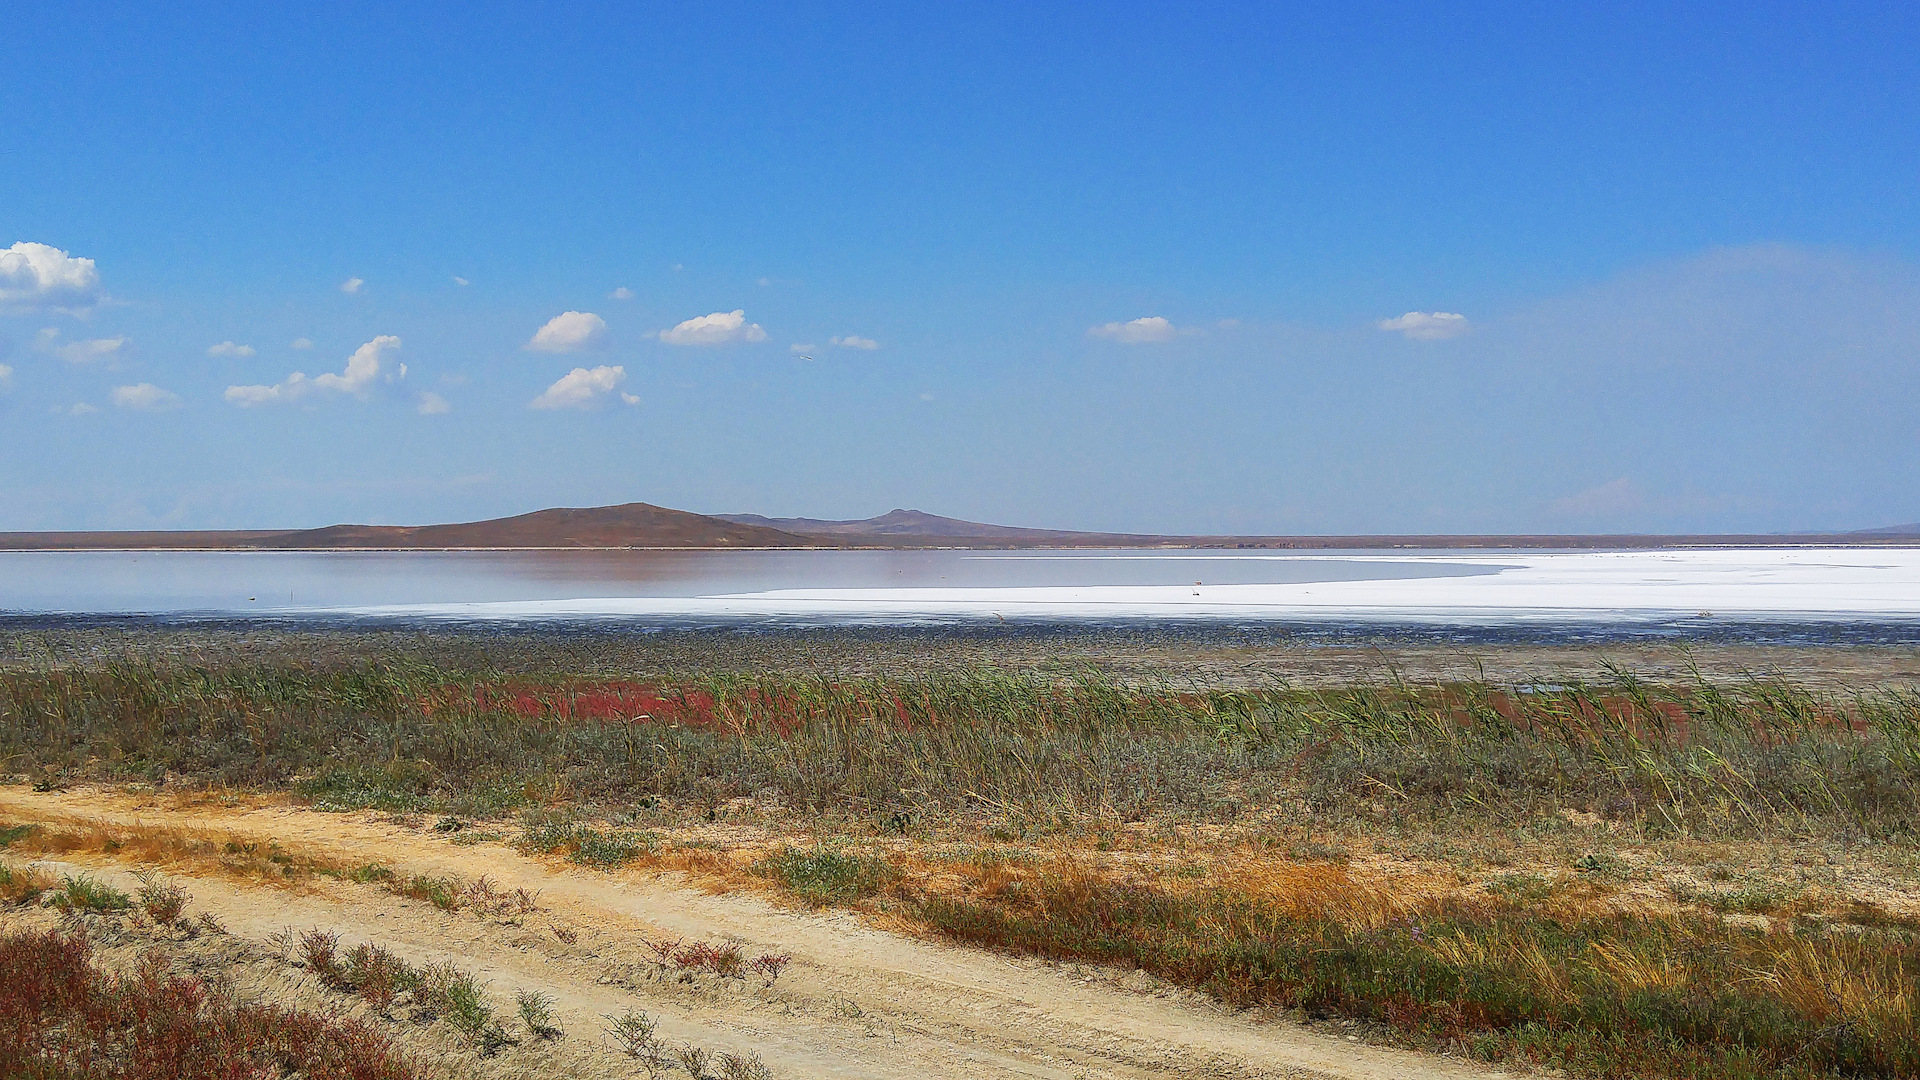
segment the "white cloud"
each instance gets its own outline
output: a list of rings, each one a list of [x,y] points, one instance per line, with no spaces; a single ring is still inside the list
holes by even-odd
[[[452,279],[457,286],[465,287],[470,285],[469,279],[455,275]]]
[[[574,352],[603,345],[607,335],[607,327],[603,319],[596,314],[569,310],[549,320],[524,346],[527,350],[554,353]]]
[[[614,289],[608,296],[610,299],[621,300],[626,300],[634,298],[635,294],[630,288],[623,286]]]
[[[661,331],[658,336],[662,342],[673,345],[715,346],[740,342],[752,343],[766,341],[767,335],[759,324],[746,322],[743,308],[730,312],[718,312],[684,321],[669,330]]]
[[[804,356],[811,358],[811,354],[816,351],[817,346],[810,343],[796,343],[789,346],[789,353],[798,356]]]
[[[1381,320],[1377,325],[1381,331],[1399,332],[1411,340],[1440,340],[1460,336],[1470,331],[1471,327],[1465,316],[1456,313],[1415,311],[1396,318]]]
[[[224,395],[226,401],[245,407],[298,400],[316,392],[344,393],[363,397],[378,379],[390,381],[406,376],[405,364],[386,364],[386,353],[401,348],[401,338],[391,335],[381,335],[359,347],[348,360],[342,374],[325,373],[311,378],[297,371],[277,385],[229,386]]]
[[[118,407],[143,411],[163,411],[179,407],[181,400],[178,395],[150,383],[137,384],[115,387],[111,392],[112,403]]]
[[[53,353],[69,363],[87,364],[116,357],[129,340],[124,337],[79,340],[56,346],[58,331],[51,328],[40,330],[36,337],[36,346]]]
[[[340,284],[339,288],[343,293],[352,294],[356,294],[360,292],[365,283],[364,280],[358,277],[351,277]]]
[[[256,354],[256,350],[250,345],[238,344],[231,340],[227,340],[207,348],[207,356],[212,357],[219,357],[242,358],[251,357]]]
[[[5,386],[10,382],[14,373],[14,369],[8,365],[0,364],[0,386]]]
[[[85,402],[80,402],[66,408],[56,406],[52,411],[57,415],[64,415],[76,417],[98,413],[98,408]]]
[[[0,253],[0,308],[39,309],[83,311],[100,301],[99,276],[93,259],[71,257],[68,252],[41,243],[17,242]]]
[[[880,346],[876,340],[856,335],[848,335],[844,336],[836,336],[830,339],[832,345],[866,351],[877,350]]]
[[[1135,319],[1124,323],[1113,322],[1090,328],[1087,335],[1127,344],[1162,343],[1173,340],[1179,331],[1164,317],[1152,316]]]
[[[603,366],[590,369],[576,368],[555,382],[529,403],[531,408],[547,410],[566,408],[586,408],[614,390],[626,378],[623,366]]]
[[[636,395],[624,392],[622,392],[618,395],[623,403],[630,406],[637,406],[641,404],[642,399]]]
[[[310,339],[305,337],[301,337],[294,340],[290,343],[290,347],[296,350],[311,350],[314,346],[314,342]]]
[[[416,410],[420,415],[442,415],[452,412],[452,406],[443,396],[430,391],[422,393],[419,398]]]
[[[762,287],[769,287],[773,285],[773,279],[764,276],[757,279],[757,284]]]

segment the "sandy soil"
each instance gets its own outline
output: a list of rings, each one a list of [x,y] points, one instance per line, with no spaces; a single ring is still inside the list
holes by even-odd
[[[1499,1076],[1461,1061],[1384,1048],[1305,1028],[1283,1018],[1230,1013],[1142,974],[1021,960],[908,937],[839,914],[791,910],[745,894],[711,895],[666,879],[582,870],[530,859],[498,844],[456,845],[444,837],[359,814],[333,814],[283,807],[174,807],[156,799],[100,792],[42,793],[0,788],[0,812],[15,820],[182,828],[266,840],[313,857],[384,864],[408,872],[490,878],[504,887],[539,890],[540,911],[510,920],[447,912],[370,887],[331,880],[289,889],[244,882],[190,866],[165,870],[193,893],[190,912],[212,912],[236,937],[262,942],[285,928],[335,930],[346,945],[373,940],[417,962],[451,961],[483,978],[503,1009],[522,987],[551,994],[567,1039],[525,1044],[500,1058],[506,1076],[635,1076],[634,1066],[601,1045],[607,1017],[635,1006],[659,1018],[662,1035],[732,1053],[759,1053],[777,1077],[946,1078],[1334,1077],[1372,1080]],[[660,971],[641,939],[649,935],[740,941],[749,952],[789,952],[794,962],[774,985]],[[127,886],[133,866],[102,863],[88,869]]]

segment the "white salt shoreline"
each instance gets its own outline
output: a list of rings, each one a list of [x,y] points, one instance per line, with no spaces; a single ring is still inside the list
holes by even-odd
[[[1493,573],[1458,576],[1222,585],[959,588],[804,588],[686,598],[630,597],[342,608],[341,614],[489,620],[564,618],[794,618],[860,621],[929,618],[1088,620],[1348,620],[1394,622],[1627,622],[1699,617],[1742,620],[1920,620],[1920,549],[1759,548],[1555,553],[1461,551],[1340,556],[1259,554],[1248,560],[1468,564],[1497,568]]]

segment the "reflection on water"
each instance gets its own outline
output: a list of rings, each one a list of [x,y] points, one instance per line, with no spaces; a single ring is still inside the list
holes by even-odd
[[[1402,561],[1372,553],[1315,552],[1311,558],[1233,551],[680,551],[376,552],[0,552],[0,612],[47,614],[228,614],[352,607],[615,598],[685,598],[792,589],[932,588],[1243,585],[1466,576],[1497,573],[1495,563]]]

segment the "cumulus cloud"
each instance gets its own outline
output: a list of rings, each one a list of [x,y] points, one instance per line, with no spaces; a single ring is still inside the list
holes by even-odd
[[[457,286],[465,287],[470,285],[469,279],[456,275],[452,279]]]
[[[421,393],[415,410],[421,415],[442,415],[452,412],[452,406],[443,396],[430,391]]]
[[[621,300],[625,300],[632,299],[635,294],[630,288],[623,286],[616,288],[608,294],[610,299]]]
[[[1161,343],[1173,340],[1179,331],[1165,317],[1153,316],[1140,318],[1125,322],[1113,322],[1090,328],[1087,335],[1126,344]]]
[[[290,344],[290,347],[296,350],[309,350],[314,347],[314,343],[311,339],[304,337],[294,339]]]
[[[381,335],[359,347],[348,360],[342,374],[325,373],[311,378],[298,371],[276,385],[228,386],[224,396],[227,401],[243,407],[297,401],[315,393],[343,393],[364,397],[378,380],[392,381],[405,376],[405,364],[387,363],[387,354],[401,347],[401,338],[391,335]]]
[[[115,387],[111,392],[112,403],[118,407],[142,411],[166,411],[180,406],[182,400],[178,395],[150,383],[143,383]]]
[[[729,312],[718,312],[684,321],[669,330],[661,331],[658,336],[662,342],[673,345],[715,346],[742,342],[753,343],[765,341],[768,336],[759,324],[746,322],[743,308]]]
[[[87,364],[110,359],[118,355],[129,339],[120,337],[81,340],[59,344],[59,330],[46,328],[38,332],[35,339],[36,347],[51,352],[67,362],[77,364]]]
[[[877,350],[880,346],[876,340],[856,335],[848,335],[844,336],[835,336],[830,339],[832,345],[866,351]]]
[[[1465,316],[1456,313],[1415,311],[1395,318],[1381,320],[1377,325],[1380,330],[1401,333],[1410,340],[1441,340],[1460,336],[1470,331],[1471,327]]]
[[[365,283],[364,280],[358,277],[351,277],[340,284],[339,289],[344,293],[352,295],[360,292]]]
[[[576,368],[555,382],[529,403],[531,408],[545,410],[589,407],[613,391],[625,378],[624,367],[603,365],[592,369]]]
[[[210,357],[243,358],[255,356],[256,351],[251,345],[238,344],[231,340],[227,340],[209,347],[206,354]]]
[[[603,319],[596,314],[569,310],[551,319],[523,347],[532,351],[555,353],[573,352],[598,347],[604,344],[607,336],[607,327]]]
[[[68,252],[40,243],[18,242],[0,253],[0,309],[84,311],[100,300],[99,276],[93,259],[72,257]]]
[[[52,411],[56,414],[77,417],[98,413],[98,408],[85,402],[80,402],[66,408],[56,406]]]

